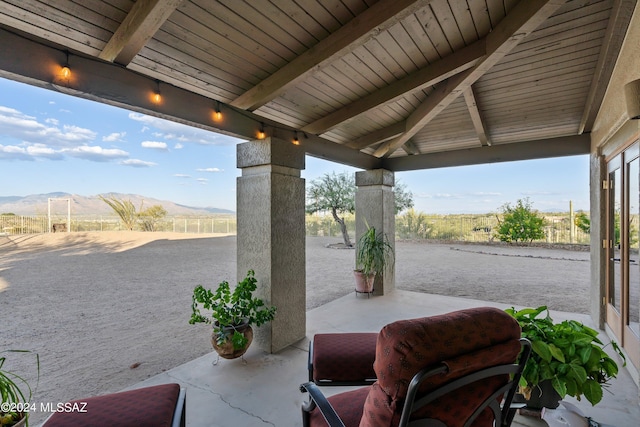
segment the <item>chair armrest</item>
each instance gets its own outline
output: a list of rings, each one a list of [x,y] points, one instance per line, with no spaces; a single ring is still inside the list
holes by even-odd
[[[308,382],[300,385],[300,391],[309,393],[310,400],[303,410],[309,412],[313,409],[315,404],[327,423],[331,427],[346,427],[327,399],[314,382]]]

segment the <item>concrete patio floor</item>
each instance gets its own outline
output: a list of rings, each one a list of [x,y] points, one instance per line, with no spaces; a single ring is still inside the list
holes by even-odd
[[[307,312],[307,338],[275,354],[267,354],[255,348],[250,348],[245,357],[246,364],[239,360],[221,360],[217,366],[212,365],[217,356],[214,352],[132,386],[134,388],[171,382],[176,382],[187,389],[186,425],[192,427],[240,427],[267,426],[288,427],[301,425],[301,405],[306,395],[299,392],[299,385],[307,380],[308,339],[319,332],[377,332],[386,324],[396,320],[434,315],[476,306],[509,307],[504,304],[397,290],[389,295],[368,298],[351,294]],[[614,380],[604,395],[603,401],[593,408],[586,400],[579,402],[572,398],[565,399],[580,408],[585,415],[602,424],[619,427],[637,427],[640,423],[640,407],[638,403],[638,390],[626,369],[621,368],[618,378]],[[593,322],[589,316],[562,312],[552,312],[553,320],[576,319],[594,328]],[[514,426],[547,426],[546,422],[534,418],[517,415]],[[346,390],[339,387],[325,387],[324,391],[328,395]]]

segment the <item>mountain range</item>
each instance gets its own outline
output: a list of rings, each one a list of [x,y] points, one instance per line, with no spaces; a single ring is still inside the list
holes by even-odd
[[[168,215],[201,215],[224,214],[235,214],[235,211],[210,207],[205,208],[184,206],[170,201],[160,200],[135,194],[107,193],[98,195],[86,196],[61,192],[23,196],[0,196],[0,214],[11,213],[18,215],[46,215],[48,211],[48,199],[71,199],[71,215],[112,215],[113,211],[100,197],[110,198],[114,197],[120,200],[130,200],[139,211],[141,204],[143,210],[155,205],[160,205],[166,210]],[[52,203],[52,213],[59,215],[67,215],[67,202],[63,200],[57,200]]]

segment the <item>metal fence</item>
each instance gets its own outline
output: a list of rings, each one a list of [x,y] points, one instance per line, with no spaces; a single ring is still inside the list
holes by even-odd
[[[396,239],[416,239],[479,242],[489,242],[497,240],[495,234],[499,224],[498,217],[494,214],[472,215],[468,214],[454,215],[431,215],[419,212],[410,211],[396,217]],[[572,218],[569,212],[543,215],[547,224],[544,228],[545,237],[541,242],[551,243],[588,244],[591,236],[575,225],[575,214]],[[339,226],[333,219],[331,215],[308,215],[306,223],[307,236],[330,236],[341,237],[342,233]],[[345,215],[345,223],[350,237],[355,236],[355,217],[351,215]]]
[[[411,211],[396,217],[396,239],[423,239],[480,242],[496,241],[495,232],[498,226],[498,219],[495,214],[477,215],[431,215]],[[236,234],[237,230],[236,216],[218,216],[198,217],[176,216],[163,218],[155,224],[154,231],[185,233],[213,233]],[[545,216],[547,224],[544,228],[546,243],[563,243],[588,244],[590,236],[575,225],[575,220],[567,213],[560,213]],[[67,228],[67,217],[51,218],[51,225],[64,224],[56,229],[74,232],[81,231],[118,231],[126,229],[118,217],[106,215],[102,216],[73,216]],[[0,233],[9,234],[31,234],[53,232],[49,228],[49,219],[46,215],[37,216],[0,215]],[[329,215],[306,215],[306,235],[311,236],[333,236],[341,238],[342,234],[339,224]],[[353,240],[355,234],[355,215],[346,215],[344,219],[348,232]]]
[[[68,226],[66,217],[58,217],[50,219],[52,226],[49,230],[49,218],[45,216],[34,216],[0,215],[0,233],[11,234],[34,234],[54,232],[54,225],[56,230],[75,232],[90,231],[117,231],[126,230],[118,216],[72,216]],[[237,224],[235,216],[218,216],[196,217],[174,216],[176,217],[166,217],[154,224],[154,231],[159,231],[185,233],[212,233],[235,234],[237,229]]]

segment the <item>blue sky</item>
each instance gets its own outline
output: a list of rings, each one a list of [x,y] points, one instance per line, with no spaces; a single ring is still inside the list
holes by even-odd
[[[195,207],[213,207],[235,210],[236,179],[241,173],[236,167],[236,145],[240,140],[129,111],[0,78],[0,183],[0,196],[22,196],[55,192],[64,192],[86,196],[112,192],[136,194]],[[550,159],[502,163],[397,173],[396,177],[414,194],[415,209],[428,213],[476,213],[497,212],[504,203],[513,203],[528,196],[534,208],[541,211],[568,211],[571,200],[575,210],[589,210],[589,160],[587,155]],[[308,156],[302,176],[309,181],[331,172],[353,172],[358,170]]]

